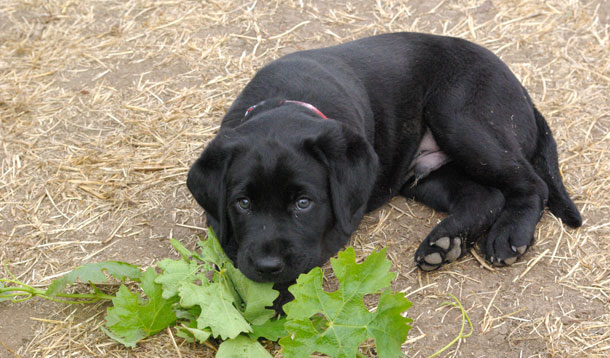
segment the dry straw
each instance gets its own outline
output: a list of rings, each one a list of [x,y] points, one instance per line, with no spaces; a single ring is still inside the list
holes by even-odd
[[[367,216],[353,240],[361,258],[377,246],[386,246],[399,275],[394,287],[407,293],[415,304],[409,314],[417,326],[403,349],[411,357],[425,357],[455,337],[461,315],[454,309],[438,308],[450,292],[458,296],[476,327],[472,336],[458,345],[448,356],[529,357],[601,357],[610,355],[610,97],[609,8],[604,0],[503,1],[477,0],[447,1],[397,1],[391,0],[330,2],[314,0],[276,1],[155,1],[139,0],[117,1],[8,0],[0,2],[0,259],[24,282],[43,284],[82,263],[116,258],[147,266],[172,255],[166,238],[173,236],[192,246],[204,225],[200,211],[183,185],[189,165],[216,132],[223,113],[257,68],[284,54],[385,32],[407,30],[461,36],[486,46],[504,59],[525,85],[548,120],[558,142],[562,175],[586,221],[582,229],[569,230],[547,212],[538,227],[535,247],[512,268],[486,270],[471,255],[430,275],[413,269],[412,256],[419,242],[443,215],[401,198]],[[0,357],[213,357],[213,349],[188,344],[170,332],[163,332],[129,351],[110,340],[98,328],[102,323],[105,306],[69,307],[38,302],[29,304],[0,304]],[[371,343],[364,345],[364,353],[375,356]]]

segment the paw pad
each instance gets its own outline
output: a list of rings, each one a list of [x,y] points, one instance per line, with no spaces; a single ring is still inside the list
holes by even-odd
[[[429,265],[424,263],[420,263],[419,266],[419,268],[425,271],[432,271],[438,268],[440,266],[436,265]]]
[[[513,257],[511,257],[504,260],[504,264],[509,266],[515,263],[517,259],[517,256]]]
[[[443,237],[430,244],[433,245],[434,245],[439,247],[446,251],[449,250],[450,244],[450,238],[448,237]]]
[[[461,239],[457,237],[453,239],[453,246],[451,250],[446,254],[445,260],[449,262],[452,262],[456,260],[460,257],[462,253],[461,244]]]
[[[442,257],[439,252],[435,252],[424,257],[424,261],[429,264],[433,265],[437,265],[442,263],[443,261]]]

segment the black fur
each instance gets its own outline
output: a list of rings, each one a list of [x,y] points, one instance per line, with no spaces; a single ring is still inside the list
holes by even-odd
[[[242,272],[252,279],[287,285],[301,273],[323,263],[345,245],[366,211],[375,209],[399,193],[450,214],[428,236],[416,253],[416,263],[424,269],[434,269],[463,255],[468,247],[479,239],[486,258],[496,264],[510,264],[531,245],[535,227],[545,206],[570,226],[579,227],[582,221],[579,212],[567,194],[558,170],[556,146],[547,123],[534,106],[528,94],[505,64],[488,50],[462,39],[414,33],[394,33],[367,38],[328,48],[297,52],[278,59],[261,69],[242,91],[224,117],[220,131],[189,171],[187,185],[197,201],[206,210],[208,222],[217,232],[223,247]],[[427,129],[451,161],[424,177],[409,176],[409,169]],[[309,102],[331,119],[325,120],[308,108],[285,100]],[[263,102],[256,107],[245,116],[246,109]]]

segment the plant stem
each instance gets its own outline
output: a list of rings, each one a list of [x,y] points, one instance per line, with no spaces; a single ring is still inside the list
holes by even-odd
[[[36,296],[49,300],[57,302],[74,304],[83,303],[91,303],[102,300],[112,300],[114,296],[109,295],[99,292],[91,294],[75,294],[58,293],[54,295],[48,295],[42,290],[37,289],[22,282],[17,280],[5,279],[0,279],[0,282],[8,282],[19,286],[0,287],[0,298],[9,298],[17,296],[27,296],[20,299],[12,299],[13,302],[20,302],[28,300]],[[75,300],[62,300],[55,297],[73,299]],[[9,293],[7,295],[3,293]]]
[[[453,294],[449,293],[455,302],[446,302],[441,305],[447,305],[459,308],[461,312],[462,316],[462,321],[461,328],[457,337],[455,338],[448,344],[440,350],[429,356],[428,358],[434,357],[442,353],[448,349],[454,344],[460,340],[460,339],[469,337],[473,332],[473,326],[471,321],[467,313],[460,302]],[[467,335],[463,335],[464,330],[466,321],[468,322],[469,326],[469,332]]]

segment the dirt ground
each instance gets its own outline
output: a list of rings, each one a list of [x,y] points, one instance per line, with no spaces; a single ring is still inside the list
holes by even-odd
[[[408,1],[389,0],[328,2],[317,0],[274,1],[30,0],[7,0],[0,2],[0,260],[0,277],[9,277],[5,267],[26,283],[41,285],[83,263],[114,259],[146,266],[175,255],[167,238],[177,238],[191,248],[204,228],[202,212],[185,188],[185,177],[190,164],[216,132],[223,113],[257,68],[284,54],[391,31],[416,31],[460,36],[486,46],[505,61],[526,86],[555,133],[563,178],[584,219],[583,227],[572,231],[547,212],[536,231],[536,245],[513,267],[490,270],[471,255],[430,275],[414,269],[412,257],[419,243],[443,215],[401,197],[367,216],[351,241],[362,258],[375,247],[386,247],[399,275],[392,287],[406,293],[414,305],[408,313],[415,325],[402,349],[408,357],[427,357],[456,337],[461,323],[458,310],[441,306],[451,293],[458,297],[474,323],[474,333],[441,355],[463,357],[610,357],[610,3],[606,0],[518,1],[514,0]],[[189,345],[167,330],[129,350],[110,340],[101,330],[106,305],[70,306],[35,299],[24,303],[0,302],[0,357],[213,357],[213,350],[201,345]],[[373,357],[375,352],[364,346],[364,352]]]

